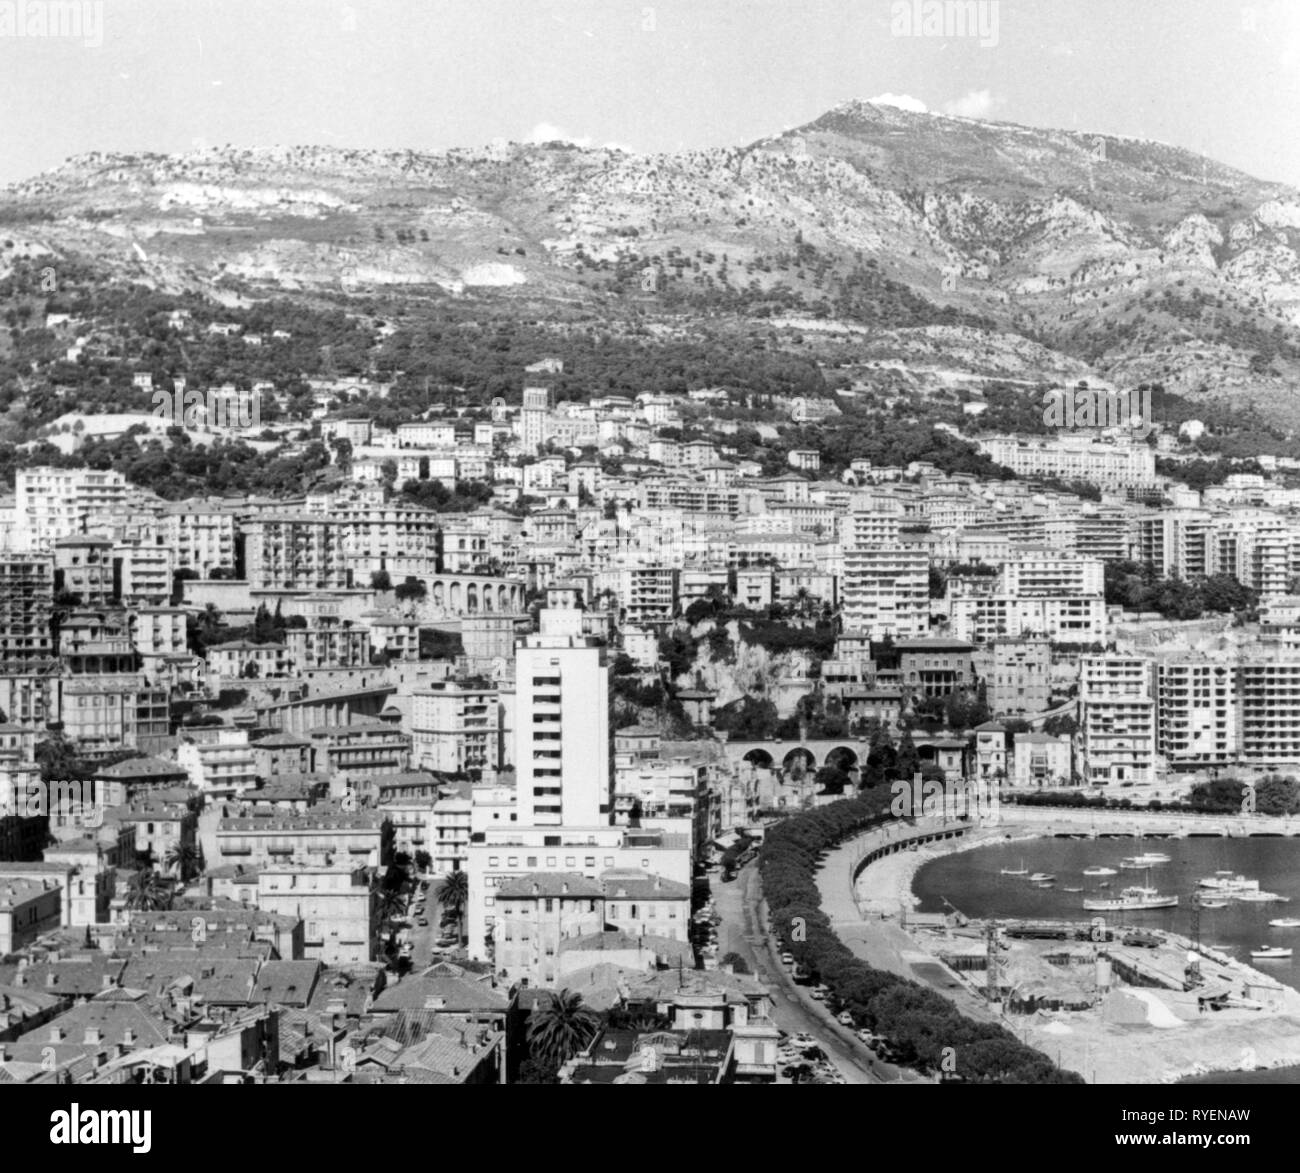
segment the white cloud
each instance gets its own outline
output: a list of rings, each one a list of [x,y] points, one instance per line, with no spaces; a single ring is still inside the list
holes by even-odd
[[[909,95],[886,93],[868,99],[869,103],[878,105],[894,107],[915,113],[923,114],[928,113],[928,108],[924,102]]]
[[[1004,103],[1004,99],[993,95],[989,90],[972,91],[961,97],[944,105],[944,112],[949,115],[974,119],[987,118]]]
[[[548,122],[541,122],[534,127],[525,141],[531,144],[538,144],[555,141],[563,141],[579,147],[589,147],[593,144],[590,137],[575,137],[563,129]]]

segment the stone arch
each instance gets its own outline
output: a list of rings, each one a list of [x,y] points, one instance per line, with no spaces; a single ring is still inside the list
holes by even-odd
[[[452,581],[449,588],[449,605],[452,612],[459,613],[462,611],[462,588],[459,581]]]
[[[435,607],[442,609],[445,605],[445,585],[443,581],[439,579],[435,579],[432,584],[432,601]]]
[[[497,611],[504,612],[510,608],[511,602],[511,593],[510,588],[503,584],[498,587],[497,596],[498,596]]]
[[[773,769],[775,764],[772,754],[767,750],[761,747],[754,747],[744,754],[742,760],[752,766],[763,769]]]
[[[813,753],[804,746],[796,746],[789,750],[785,755],[782,762],[782,769],[788,773],[797,770],[801,763],[803,769],[810,772],[817,770],[817,762]]]
[[[476,583],[471,582],[466,585],[466,612],[472,614],[477,613],[478,609],[478,588]]]

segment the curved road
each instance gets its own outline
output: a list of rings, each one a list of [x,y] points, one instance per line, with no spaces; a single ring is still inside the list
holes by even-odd
[[[861,1084],[892,1082],[893,1069],[882,1063],[848,1030],[840,1026],[822,1005],[808,997],[805,989],[795,985],[765,932],[759,910],[761,895],[757,866],[752,863],[743,868],[732,883],[711,882],[711,889],[722,923],[719,927],[719,955],[734,951],[743,957],[753,973],[764,980],[773,995],[773,1018],[779,1027],[791,1034],[805,1032],[815,1037],[834,1065],[850,1083]]]

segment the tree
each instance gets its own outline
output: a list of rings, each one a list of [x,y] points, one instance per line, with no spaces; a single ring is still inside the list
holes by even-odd
[[[392,583],[390,573],[386,570],[372,571],[370,584],[372,589],[379,591],[388,591],[392,589]]]
[[[443,910],[456,918],[458,940],[463,940],[463,915],[468,902],[468,872],[458,870],[450,873],[439,883],[435,894]]]
[[[397,601],[422,600],[427,596],[428,590],[425,584],[409,575],[404,582],[396,586],[394,593]]]
[[[185,841],[177,841],[169,846],[165,852],[164,861],[165,865],[173,870],[183,884],[191,876],[196,869],[199,857],[198,849],[194,843]]]
[[[841,769],[831,765],[825,765],[818,770],[815,779],[819,794],[828,795],[842,795],[851,782],[847,773]]]
[[[432,857],[428,851],[420,849],[415,852],[414,858],[417,869],[421,872],[428,872],[432,865]]]
[[[564,989],[552,994],[547,1001],[536,1003],[528,1025],[527,1036],[531,1055],[534,1061],[552,1070],[558,1070],[562,1065],[589,1045],[599,1029],[600,1020],[596,1012],[584,1005],[581,994]]]
[[[137,871],[131,878],[126,899],[126,908],[135,910],[150,911],[168,908],[171,903],[171,891],[154,869],[147,867]]]
[[[740,954],[733,951],[723,955],[720,961],[720,965],[724,967],[730,965],[736,974],[750,974],[751,971],[744,959]]]
[[[904,730],[898,743],[895,767],[895,776],[910,781],[920,769],[920,758],[909,730]]]

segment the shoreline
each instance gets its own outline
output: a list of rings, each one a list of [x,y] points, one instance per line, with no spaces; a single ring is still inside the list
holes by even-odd
[[[1055,1059],[1060,1066],[1080,1072],[1088,1082],[1174,1084],[1190,1078],[1300,1066],[1300,992],[1282,982],[1283,1007],[1260,1018],[1258,1011],[1222,1010],[1213,1019],[1183,1020],[1179,1029],[1163,1029],[1147,1025],[1122,1026],[1105,1021],[1100,1011],[1040,1011],[1021,1017],[1004,1016],[1001,1023],[1023,1041]],[[940,840],[882,857],[863,868],[851,890],[862,924],[862,945],[871,952],[892,938],[896,955],[901,936],[915,952],[936,960],[935,932],[946,930],[897,921],[900,911],[910,915],[921,902],[914,889],[917,873],[928,863],[947,856],[1009,842],[1045,838],[1041,831],[1031,826],[1002,826],[974,831],[958,839]],[[1260,972],[1234,959],[1234,967],[1244,975]]]

